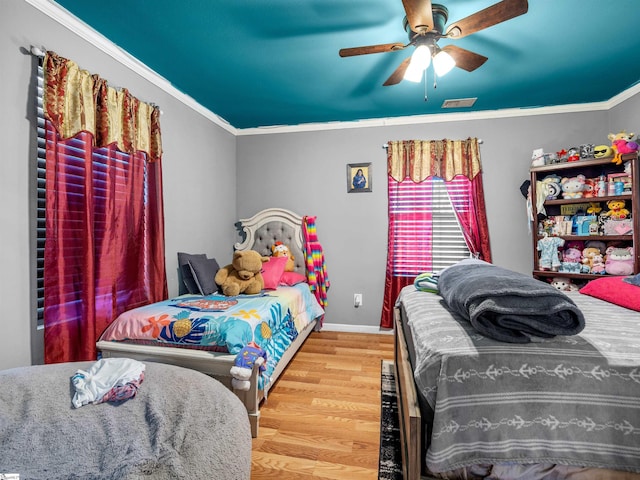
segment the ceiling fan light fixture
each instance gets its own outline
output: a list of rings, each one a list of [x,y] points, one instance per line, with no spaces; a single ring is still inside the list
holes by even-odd
[[[440,77],[445,75],[455,67],[456,63],[453,57],[446,52],[441,50],[433,57],[433,64],[435,72]]]
[[[408,81],[418,83],[422,80],[423,72],[429,67],[431,60],[431,51],[427,45],[418,45],[411,57],[411,60],[404,74],[403,78]]]
[[[404,80],[412,82],[417,83],[421,82],[423,75],[424,70],[420,68],[412,63],[411,62],[405,71],[403,78]]]
[[[411,64],[409,65],[414,65],[422,71],[426,70],[429,66],[431,61],[431,51],[429,47],[425,45],[418,45],[415,50],[411,57]]]

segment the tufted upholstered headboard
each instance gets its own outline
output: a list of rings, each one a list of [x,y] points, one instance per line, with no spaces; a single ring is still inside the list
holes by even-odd
[[[233,249],[238,250],[252,249],[264,256],[271,256],[271,247],[277,240],[288,246],[294,257],[295,271],[304,275],[306,271],[303,245],[302,222],[304,218],[284,208],[270,208],[260,211],[250,218],[238,220],[237,226],[243,236],[244,240],[235,244]]]

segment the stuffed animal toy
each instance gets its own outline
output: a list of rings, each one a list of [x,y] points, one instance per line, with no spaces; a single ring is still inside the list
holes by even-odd
[[[570,247],[565,249],[563,252],[563,262],[574,263],[580,263],[582,260],[582,251],[577,248]]]
[[[612,162],[618,165],[622,164],[622,160],[621,156],[625,154],[638,152],[639,147],[638,143],[633,140],[635,133],[631,133],[627,134],[624,130],[616,134],[609,134],[608,137],[612,144],[612,148],[615,154]]]
[[[588,247],[582,251],[582,263],[589,267],[589,272],[591,272],[593,267],[593,260],[595,256],[602,256],[600,251],[598,248]]]
[[[614,151],[613,150],[610,146],[606,145],[599,145],[595,147],[594,148],[594,158],[602,158],[609,157],[614,155]]]
[[[597,215],[602,211],[602,207],[601,207],[599,202],[590,202],[586,212],[589,215]]]
[[[598,186],[598,178],[585,178],[585,183],[583,195],[584,198],[591,198],[597,196]]]
[[[563,193],[562,194],[563,198],[582,198],[585,186],[585,182],[586,178],[584,175],[578,175],[575,177],[568,178],[566,177],[561,180],[562,188]]]
[[[541,181],[543,183],[546,190],[546,199],[551,200],[556,199],[562,193],[561,178],[557,175],[554,174],[545,176]]]
[[[599,254],[594,254],[591,258],[591,263],[590,274],[605,274],[606,270],[604,258],[602,254],[598,253]]]
[[[545,165],[545,157],[544,152],[542,148],[537,149],[533,150],[532,157],[532,161],[531,165],[532,167]]]
[[[231,296],[235,296],[241,293],[250,294],[259,294],[264,287],[264,280],[261,273],[262,263],[267,262],[269,258],[263,257],[257,252],[253,250],[242,250],[234,252],[232,263],[221,268],[215,276],[215,281],[221,288],[224,295]]]
[[[607,202],[608,211],[602,213],[602,216],[607,218],[614,219],[624,219],[628,218],[630,214],[629,210],[625,208],[626,205],[625,200],[617,199],[615,200],[611,200]]]
[[[631,275],[633,272],[633,266],[632,247],[623,248],[609,247],[607,250],[605,265],[605,270],[607,274],[614,275]]]
[[[295,258],[288,247],[281,242],[277,240],[271,248],[273,257],[288,257],[285,267],[285,271],[293,272],[295,268]]]
[[[555,288],[561,291],[575,291],[579,288],[574,284],[573,284],[569,278],[559,277],[554,277],[551,282],[551,285]]]
[[[579,149],[576,147],[571,147],[567,152],[567,161],[570,162],[580,161],[580,156]]]
[[[234,365],[230,370],[232,387],[237,390],[246,391],[250,390],[250,379],[254,365],[259,366],[259,373],[265,372],[267,357],[266,352],[254,343],[252,342],[240,350],[234,361]]]

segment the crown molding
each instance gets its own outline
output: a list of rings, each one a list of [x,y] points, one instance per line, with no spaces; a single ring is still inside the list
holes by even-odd
[[[374,119],[366,119],[350,122],[334,122],[311,124],[304,124],[293,126],[273,126],[242,129],[237,130],[237,136],[300,132],[355,128],[364,128],[450,122],[470,121],[517,117],[600,111],[607,111],[640,92],[640,82],[606,101],[599,102],[542,107],[519,108],[470,112],[445,113]]]

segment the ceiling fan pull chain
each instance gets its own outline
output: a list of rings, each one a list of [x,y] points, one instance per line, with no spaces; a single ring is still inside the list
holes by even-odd
[[[427,70],[429,69],[425,69],[424,72],[424,101],[427,102],[428,102],[427,80]]]

